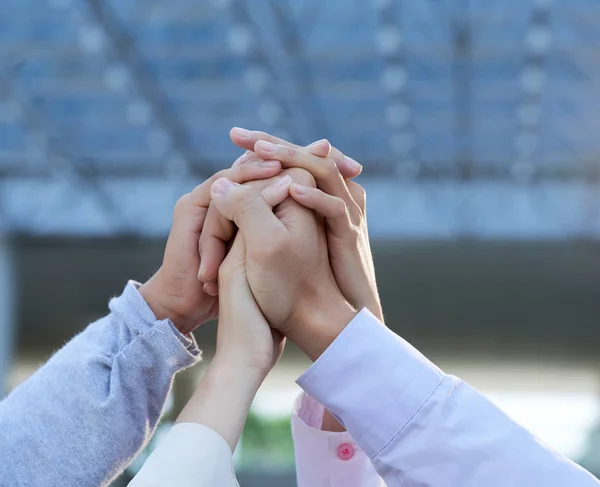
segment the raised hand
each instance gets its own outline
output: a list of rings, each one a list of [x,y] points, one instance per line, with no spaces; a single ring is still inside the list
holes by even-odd
[[[246,242],[246,269],[248,282],[257,303],[270,325],[294,341],[313,359],[317,358],[329,345],[354,316],[356,312],[343,297],[337,285],[329,263],[325,231],[321,221],[316,215],[291,199],[287,199],[273,210],[257,190],[237,184],[227,179],[220,179],[213,184],[211,194],[215,207],[223,216],[236,223]],[[314,179],[306,171],[294,170],[289,173],[290,177],[304,186],[314,186]]]
[[[241,148],[248,150],[234,162],[233,167],[264,160],[254,152],[255,145],[259,140],[277,144],[290,149],[304,151],[327,159],[326,163],[331,163],[335,168],[320,168],[321,172],[329,170],[333,173],[340,174],[349,179],[358,176],[362,170],[362,166],[325,141],[318,141],[304,148],[278,138],[264,132],[250,131],[240,128],[233,128],[230,134],[232,141]],[[226,244],[232,236],[234,227],[221,217],[213,209],[209,209],[207,220],[199,245],[202,263],[197,276],[204,284],[203,288],[205,293],[215,296],[218,294],[217,276],[219,267],[226,254]],[[259,190],[265,187],[265,181],[257,181],[249,184]],[[292,162],[285,167],[311,169],[300,164]]]
[[[218,316],[218,299],[203,292],[203,285],[197,280],[197,273],[200,263],[198,244],[210,203],[210,188],[215,180],[226,177],[238,183],[272,177],[280,172],[281,168],[279,162],[255,160],[246,164],[219,172],[187,194],[180,198],[174,210],[172,227],[166,247],[162,266],[148,282],[141,286],[140,292],[158,319],[170,319],[182,333],[187,334],[203,323]]]
[[[242,369],[249,369],[256,372],[264,378],[280,358],[285,340],[281,333],[270,327],[256,302],[247,279],[246,262],[246,248],[245,235],[239,231],[231,248],[219,271],[220,292],[219,297],[219,313],[216,356],[225,363],[234,364]],[[286,184],[274,184],[264,188],[260,194],[269,207],[277,206],[289,196],[290,177],[284,180]]]
[[[383,315],[376,282],[374,265],[369,240],[366,216],[366,196],[363,188],[358,184],[343,177],[343,165],[338,162],[347,158],[339,150],[332,148],[328,141],[322,140],[303,148],[278,139],[262,132],[251,132],[233,128],[231,138],[243,148],[251,141],[255,141],[254,152],[247,152],[234,164],[242,165],[266,158],[279,160],[285,168],[301,168],[311,173],[318,188],[306,187],[299,183],[292,184],[290,194],[297,202],[318,212],[326,218],[327,238],[331,263],[335,277],[344,296],[357,310],[366,307],[382,321]],[[217,294],[216,280],[219,266],[225,254],[226,243],[233,235],[234,227],[215,211],[210,210],[200,241],[200,248],[205,265],[199,278],[206,283],[205,288],[209,293]],[[271,181],[263,180],[251,183],[258,191]],[[245,145],[241,143],[240,133],[248,134]]]
[[[329,142],[323,141],[304,148],[294,148],[289,146],[262,141],[258,141],[255,146],[255,152],[258,157],[279,160],[283,167],[300,167],[308,171],[315,177],[317,189],[297,183],[293,184],[290,191],[291,196],[302,205],[316,211],[326,218],[328,243],[331,264],[338,284],[343,294],[354,307],[359,308],[366,307],[383,322],[383,315],[376,283],[375,272],[368,232],[366,216],[366,195],[364,189],[357,183],[344,179],[336,164],[324,148]]]
[[[270,327],[255,300],[247,280],[246,265],[246,245],[244,235],[240,232],[236,237],[231,249],[219,271],[219,281],[221,288],[219,295],[220,306],[216,354],[196,391],[178,418],[177,423],[197,423],[207,426],[221,435],[234,451],[239,440],[247,414],[255,394],[268,373],[280,358],[285,342],[283,335]],[[288,196],[289,186],[272,186],[261,192],[261,197],[271,205],[276,205]]]
[[[263,141],[299,150],[306,149],[319,143],[312,144],[305,148],[294,144],[261,131],[252,131],[236,127],[231,130],[230,135],[232,142],[239,147],[248,151],[236,161],[237,165],[247,160],[252,160],[255,156],[254,150],[255,146],[258,141]],[[362,166],[353,159],[345,155],[339,150],[332,146],[329,156],[334,161],[343,177],[347,179],[351,179],[359,175],[362,170]]]

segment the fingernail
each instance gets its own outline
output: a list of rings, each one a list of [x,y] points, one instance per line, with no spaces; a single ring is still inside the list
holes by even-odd
[[[276,181],[273,185],[275,187],[283,187],[291,185],[292,179],[289,175],[285,175]]]
[[[345,156],[345,162],[349,168],[358,171],[362,171],[363,166],[353,159],[347,156]]]
[[[294,183],[292,186],[293,191],[297,194],[300,195],[305,195],[307,194],[306,189],[305,187],[297,183]]]
[[[269,168],[280,166],[280,162],[278,161],[268,160],[270,161],[259,161],[259,166]]]
[[[258,141],[256,145],[257,147],[265,153],[275,153],[277,149],[276,145],[266,141]]]
[[[199,269],[198,274],[197,276],[200,281],[202,280],[202,276],[204,272],[204,264],[201,262]]]
[[[245,129],[237,127],[233,127],[233,131],[235,131],[237,136],[242,139],[249,139],[252,137],[252,133],[249,131]]]
[[[224,195],[228,193],[234,186],[234,185],[230,180],[225,178],[221,178],[214,182],[212,186],[212,191],[217,194]]]

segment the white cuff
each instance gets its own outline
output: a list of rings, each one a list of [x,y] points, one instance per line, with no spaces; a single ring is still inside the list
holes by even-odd
[[[164,439],[150,456],[140,471],[128,486],[131,487],[239,487],[233,470],[232,451],[227,443],[220,435],[210,428],[196,423],[179,423],[172,427]]]

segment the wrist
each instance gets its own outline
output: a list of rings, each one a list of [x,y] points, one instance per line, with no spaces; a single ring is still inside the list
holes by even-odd
[[[345,427],[341,425],[328,409],[325,409],[321,426],[321,431],[338,432],[342,432],[346,431]]]
[[[358,312],[340,295],[331,301],[314,304],[304,312],[300,316],[288,335],[290,339],[314,361],[318,359],[352,320]]]
[[[247,355],[245,350],[237,350],[233,348],[218,349],[215,356],[211,362],[210,367],[214,376],[220,379],[231,382],[236,382],[243,385],[243,389],[248,391],[248,393],[256,392],[268,374],[268,366],[261,366],[252,363],[252,360]]]
[[[206,372],[194,394],[177,419],[176,423],[187,422],[198,423],[213,429],[227,441],[233,451],[238,443],[247,415],[255,395],[261,385],[263,377],[248,367],[244,367],[221,356],[217,355],[211,362]]]
[[[138,289],[139,292],[153,313],[157,320],[162,320],[169,319],[180,332],[185,335],[191,333],[197,325],[195,320],[178,311],[176,306],[169,299],[169,295],[161,289],[160,281],[160,268],[155,275]]]

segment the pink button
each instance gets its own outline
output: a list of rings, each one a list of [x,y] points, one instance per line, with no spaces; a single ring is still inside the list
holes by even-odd
[[[355,449],[353,445],[349,443],[344,443],[340,445],[339,445],[337,449],[337,454],[340,459],[345,461],[349,460],[353,457],[355,453]]]

